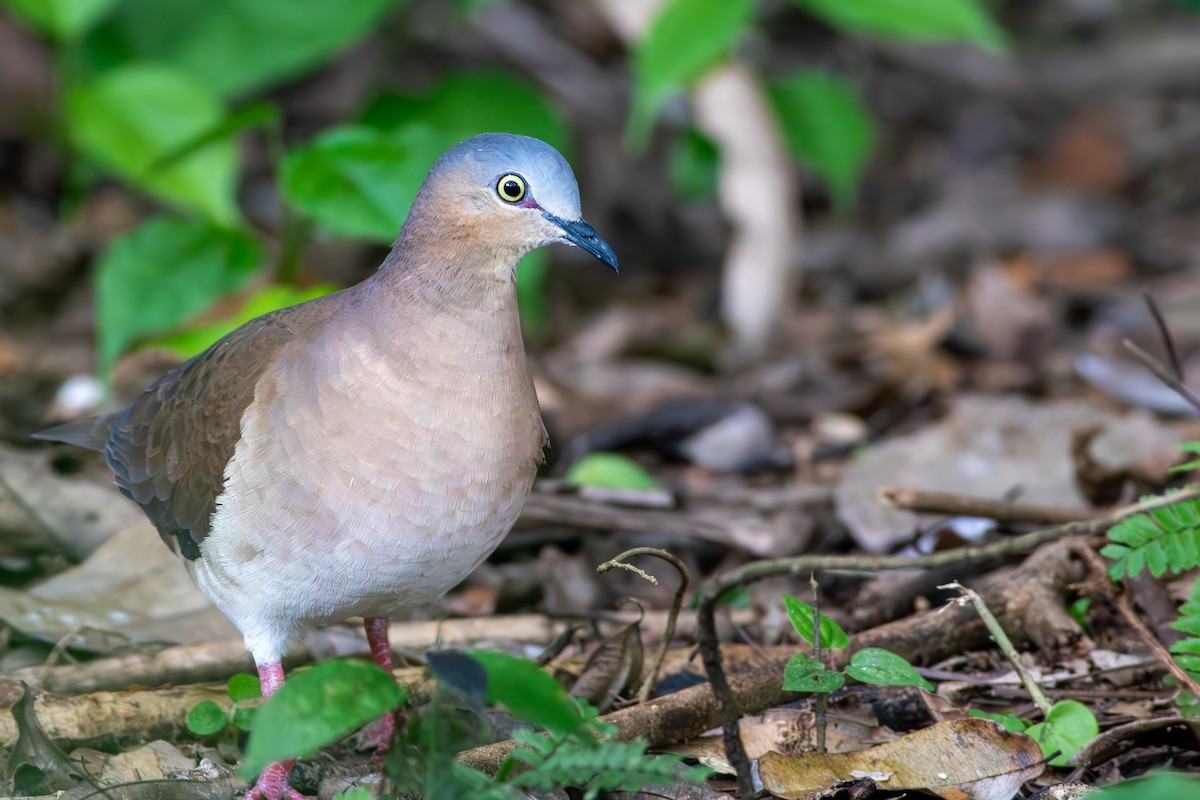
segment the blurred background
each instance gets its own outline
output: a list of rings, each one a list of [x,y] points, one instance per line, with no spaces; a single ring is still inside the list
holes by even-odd
[[[577,170],[585,215],[619,253],[623,269],[616,277],[567,247],[538,251],[519,271],[521,309],[559,472],[588,450],[646,447],[652,457],[722,472],[821,469],[825,460],[938,417],[961,391],[1079,396],[1180,415],[1184,404],[1124,355],[1123,337],[1161,351],[1161,337],[1140,293],[1156,296],[1185,363],[1197,339],[1200,254],[1200,10],[1194,0],[926,0],[922,2],[810,0],[592,0],[588,2],[380,0],[225,0],[0,0],[0,437],[17,444],[48,423],[117,405],[245,319],[363,279],[380,263],[427,168],[448,145],[485,130],[536,135],[561,149]],[[698,456],[694,435],[731,416],[730,432]]]

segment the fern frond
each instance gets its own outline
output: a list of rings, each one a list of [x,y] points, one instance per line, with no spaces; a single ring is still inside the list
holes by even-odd
[[[1099,552],[1113,561],[1108,571],[1114,581],[1126,576],[1134,577],[1147,568],[1157,578],[1168,572],[1178,573],[1200,565],[1200,500],[1187,500],[1130,517],[1108,530],[1109,543]]]
[[[1178,664],[1194,677],[1200,680],[1200,578],[1193,582],[1188,598],[1179,610],[1180,618],[1171,624],[1172,627],[1190,636],[1175,643],[1169,648]]]

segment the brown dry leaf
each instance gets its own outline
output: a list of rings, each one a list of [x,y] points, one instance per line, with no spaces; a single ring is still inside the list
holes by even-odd
[[[744,716],[740,721],[740,734],[748,756],[755,760],[768,752],[794,754],[815,748],[816,723],[813,708],[774,708],[757,715]],[[895,731],[877,722],[868,703],[857,704],[848,709],[839,709],[836,702],[827,714],[826,747],[829,753],[847,753],[860,750],[865,742],[891,741],[899,736]],[[691,757],[722,774],[733,774],[734,770],[726,758],[721,734],[700,736],[670,748],[671,752]]]
[[[1032,738],[1022,733],[1014,733],[989,720],[967,719],[939,723],[884,744],[854,753],[838,754],[810,753],[792,756],[769,752],[759,758],[759,772],[764,788],[781,798],[800,798],[811,792],[853,779],[870,778],[887,790],[920,790],[933,793],[948,800],[1009,800],[1025,782],[1040,775],[1044,767],[1041,750]]]
[[[639,622],[632,622],[616,635],[608,638],[592,653],[571,690],[573,696],[585,698],[602,712],[607,711],[618,698],[638,685],[642,674],[643,652]]]

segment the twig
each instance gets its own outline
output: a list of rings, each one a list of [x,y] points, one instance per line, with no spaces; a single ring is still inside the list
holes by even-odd
[[[1128,339],[1124,339],[1121,344],[1161,381],[1197,410],[1200,413],[1200,395],[1171,374],[1169,370],[1153,356]]]
[[[649,700],[675,632],[676,621],[680,612],[685,594],[690,582],[690,573],[686,566],[679,558],[668,552],[658,548],[641,547],[628,550],[597,567],[597,572],[602,573],[617,566],[634,572],[655,585],[659,584],[657,580],[640,569],[622,560],[642,555],[654,556],[666,561],[676,568],[680,576],[680,582],[675,594],[667,619],[661,643],[639,691],[638,700],[643,703]]]
[[[1127,594],[1116,590],[1116,585],[1110,580],[1106,566],[1100,556],[1091,547],[1073,547],[1074,552],[1084,561],[1094,578],[1092,582],[1097,586],[1109,597],[1126,621],[1151,652],[1160,665],[1181,685],[1195,696],[1200,698],[1200,684],[1183,669],[1140,617],[1132,605]]]
[[[1172,373],[1181,383],[1186,381],[1182,363],[1178,356],[1174,341],[1160,308],[1155,300],[1148,290],[1143,290],[1143,298],[1157,326],[1165,348],[1167,352]]]
[[[938,588],[959,591],[963,596],[952,601],[956,603],[968,602],[973,605],[997,645],[1013,667],[1034,704],[1038,707],[1044,718],[1050,714],[1051,704],[1038,683],[1028,671],[1004,629],[979,594],[957,582],[951,582]]]
[[[929,513],[986,518],[1002,523],[1023,524],[1059,524],[1076,521],[1094,516],[1097,512],[1085,509],[1068,509],[1024,503],[1017,503],[945,492],[885,487],[878,490],[875,495],[876,501],[893,508],[921,513]]]
[[[729,683],[724,671],[715,628],[715,604],[726,592],[743,585],[772,576],[794,574],[817,570],[848,569],[888,570],[939,567],[979,558],[1027,552],[1044,543],[1060,537],[1092,534],[1116,524],[1130,516],[1186,500],[1200,499],[1200,487],[1190,486],[1177,493],[1141,501],[1124,507],[1102,517],[1055,526],[983,546],[969,546],[916,557],[884,556],[808,556],[753,562],[718,577],[701,589],[697,613],[698,646],[721,713],[724,746],[728,761],[736,772],[739,796],[745,800],[754,796],[749,761],[739,736],[738,713],[730,693]]]

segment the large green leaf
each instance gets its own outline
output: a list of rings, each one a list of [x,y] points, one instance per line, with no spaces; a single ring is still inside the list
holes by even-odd
[[[221,95],[240,94],[299,75],[327,61],[330,56],[371,30],[398,0],[232,0],[124,0],[112,15],[87,38],[88,52],[93,65],[103,66],[130,61],[152,61],[170,64],[186,71]]]
[[[1065,700],[1056,703],[1052,706],[1044,722],[1030,726],[1025,732],[1038,742],[1044,755],[1048,757],[1057,752],[1057,755],[1048,762],[1054,766],[1069,766],[1071,757],[1100,733],[1096,718],[1088,707],[1077,701]]]
[[[392,135],[367,127],[341,127],[329,130],[307,146],[294,150],[284,162],[282,185],[286,200],[310,216],[318,225],[337,235],[365,238],[386,244],[394,240],[425,175],[442,150],[428,126],[409,126]]]
[[[978,0],[793,0],[800,6],[832,26],[853,33],[916,41],[967,41],[993,51],[1002,51],[1007,43],[1004,33],[992,20]]]
[[[845,669],[846,674],[861,682],[870,684],[920,687],[931,692],[935,689],[928,681],[918,674],[911,664],[901,656],[885,649],[877,648],[865,648],[854,653],[849,664]]]
[[[797,633],[806,641],[810,643],[814,642],[813,610],[812,606],[789,595],[784,595],[785,606],[789,619]],[[819,613],[820,647],[826,650],[842,649],[849,645],[849,637],[845,632],[834,620],[823,613]]]
[[[293,675],[259,708],[239,772],[243,777],[252,778],[271,762],[306,756],[346,735],[360,726],[396,709],[405,700],[405,694],[392,675],[369,661],[347,659],[322,663]]]
[[[872,148],[873,128],[871,117],[860,101],[857,89],[843,78],[816,71],[801,71],[770,85],[769,94],[777,113],[789,150],[794,157],[827,182],[836,204],[844,208],[852,203],[863,168]]]
[[[223,107],[215,95],[187,75],[166,67],[145,64],[119,68],[68,93],[66,105],[68,128],[76,147],[92,160],[156,196],[224,224],[234,224],[240,219],[235,202],[237,155],[232,140],[214,141],[167,165],[158,165],[162,158],[217,125],[224,117]]]
[[[271,284],[257,291],[235,312],[225,318],[154,337],[149,341],[155,346],[170,349],[186,359],[197,355],[244,323],[275,310],[311,300],[337,290],[332,284],[323,283],[301,288],[285,284]]]
[[[111,243],[98,261],[96,283],[96,311],[98,328],[100,372],[106,374],[118,354],[132,342],[144,335],[173,327],[205,309],[219,296],[237,289],[251,276],[261,261],[261,252],[256,240],[243,234],[213,227],[200,221],[159,217],[145,223],[129,234]]]
[[[516,716],[535,725],[557,733],[574,733],[588,741],[584,720],[575,703],[549,673],[531,661],[497,651],[475,651],[468,654],[481,663],[487,673],[487,701],[504,705]]]
[[[668,0],[637,43],[633,57],[635,81],[635,96],[629,122],[630,136],[635,144],[644,141],[654,117],[666,97],[685,86],[733,50],[752,21],[754,10],[751,0]]]
[[[56,39],[63,40],[74,39],[84,32],[114,6],[117,0],[0,0],[0,5],[6,6],[41,32]]]
[[[385,94],[368,106],[361,118],[361,123],[393,134],[415,124],[431,128],[440,149],[445,150],[462,140],[483,132],[502,132],[526,135],[541,139],[564,153],[569,146],[567,128],[562,117],[535,88],[507,73],[491,71],[475,71],[451,75],[431,91],[421,95]]]

